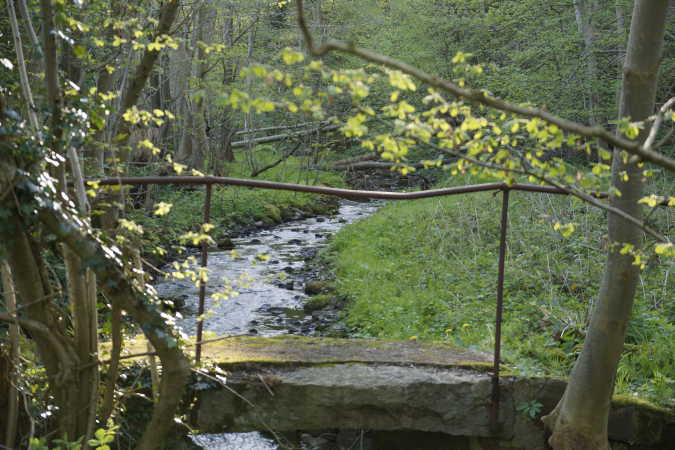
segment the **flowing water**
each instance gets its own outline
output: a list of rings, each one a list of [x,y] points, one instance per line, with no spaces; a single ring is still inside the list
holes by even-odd
[[[264,336],[293,333],[307,333],[311,331],[309,324],[312,318],[306,316],[302,309],[303,302],[306,297],[301,272],[305,272],[306,257],[314,253],[315,249],[325,246],[329,237],[345,225],[370,215],[379,206],[376,202],[365,203],[343,200],[340,205],[339,212],[335,216],[312,218],[289,222],[270,229],[259,231],[242,238],[234,239],[235,251],[210,251],[208,260],[209,278],[207,290],[207,313],[203,330],[220,335],[252,334]],[[270,450],[279,448],[275,442],[257,433],[229,433],[225,434],[195,436],[195,442],[209,450]],[[198,302],[198,289],[190,282],[178,280],[166,280],[155,285],[161,297],[183,299],[185,303],[183,318],[178,321],[178,326],[189,335],[196,335],[196,314]],[[223,290],[229,286],[240,294],[228,299],[214,301],[208,297]]]

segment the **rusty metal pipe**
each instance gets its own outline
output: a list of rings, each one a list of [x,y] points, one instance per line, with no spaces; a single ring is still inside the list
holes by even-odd
[[[205,310],[205,302],[206,282],[200,278],[199,294],[198,317],[195,356],[196,365],[200,364],[201,356],[203,329],[204,320],[203,317]],[[210,212],[212,192],[212,184],[206,184],[206,188],[203,212],[203,224],[209,223],[210,219]],[[206,268],[208,264],[208,244],[206,241],[202,241],[201,248],[201,267]]]
[[[506,244],[508,223],[509,193],[509,187],[503,188],[500,233],[500,240],[497,283],[496,298],[495,329],[494,358],[493,367],[491,399],[490,422],[491,432],[496,435],[499,431],[499,420],[500,388],[499,382],[500,372],[501,344],[501,330],[503,311],[503,302],[505,271],[505,260],[507,248]]]

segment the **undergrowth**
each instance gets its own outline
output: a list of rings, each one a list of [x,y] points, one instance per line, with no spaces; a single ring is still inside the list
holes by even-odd
[[[336,271],[338,293],[350,299],[345,320],[354,336],[446,340],[469,348],[491,352],[494,344],[494,324],[501,195],[492,193],[473,193],[464,195],[387,204],[372,217],[341,230],[327,251]],[[606,257],[606,214],[569,197],[512,191],[510,198],[507,260],[506,265],[502,355],[517,374],[566,376],[580,350],[593,303],[596,299]],[[663,404],[672,404],[675,396],[675,357],[672,343],[675,337],[675,277],[670,273],[674,267],[652,260],[641,274],[634,310],[616,383],[618,393],[637,394]],[[672,233],[673,212],[663,208],[652,217]],[[556,222],[576,224],[577,232],[565,238],[552,227]],[[476,179],[453,179],[455,185],[484,182]]]

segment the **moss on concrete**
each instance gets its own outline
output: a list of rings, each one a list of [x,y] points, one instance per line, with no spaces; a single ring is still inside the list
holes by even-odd
[[[486,372],[492,367],[490,355],[460,348],[446,342],[420,341],[408,340],[404,341],[392,340],[322,338],[291,335],[283,335],[272,337],[242,336],[215,340],[204,345],[202,350],[204,358],[223,367],[266,364],[275,365],[307,365],[343,363],[379,363],[429,365],[447,367],[457,367]],[[141,336],[125,341],[125,353],[130,354],[142,353],[146,351],[145,339]],[[102,344],[101,350],[104,357],[109,353],[109,345]]]
[[[671,420],[675,420],[675,416],[674,411],[670,410],[667,408],[661,407],[649,401],[638,397],[626,395],[614,395],[612,398],[612,407],[614,408],[635,406],[635,408],[660,414],[665,414],[671,416]]]

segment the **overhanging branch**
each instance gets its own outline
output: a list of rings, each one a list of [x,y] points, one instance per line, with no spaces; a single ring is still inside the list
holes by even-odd
[[[430,74],[403,62],[356,46],[352,43],[347,43],[336,40],[331,40],[320,46],[316,46],[305,20],[302,0],[297,0],[298,18],[298,24],[307,44],[309,51],[313,56],[320,57],[332,51],[336,51],[351,54],[359,57],[364,60],[400,71],[413,77],[429,85],[458,97],[473,101],[492,108],[526,117],[539,118],[549,123],[554,124],[565,131],[589,138],[598,138],[619,149],[624,150],[642,160],[648,161],[675,173],[675,160],[655,151],[639,142],[626,139],[616,135],[599,126],[587,126],[558,116],[542,109],[511,103],[498,98],[482,90],[461,87],[452,82]]]

